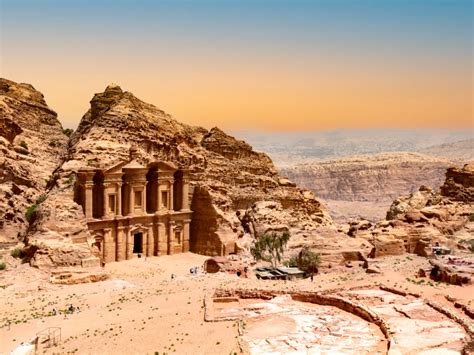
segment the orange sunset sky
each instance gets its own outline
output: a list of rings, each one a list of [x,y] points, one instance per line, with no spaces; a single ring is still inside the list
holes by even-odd
[[[47,1],[2,0],[1,5],[1,76],[16,81],[30,83],[43,93],[49,105],[57,111],[64,126],[75,128],[88,107],[94,93],[102,91],[109,83],[115,83],[145,101],[156,105],[185,123],[234,130],[293,131],[344,128],[394,127],[405,128],[473,128],[472,3],[464,0],[402,1],[323,0],[309,1],[105,1]]]

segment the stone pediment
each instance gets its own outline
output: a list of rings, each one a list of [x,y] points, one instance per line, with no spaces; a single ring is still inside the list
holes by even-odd
[[[113,173],[121,173],[124,166],[128,164],[127,160],[122,162],[118,163],[110,167],[106,170],[103,172],[108,174]]]
[[[144,169],[146,168],[135,160],[133,159],[126,164],[121,167],[123,169]]]
[[[162,161],[157,161],[153,162],[148,165],[150,168],[155,167],[162,171],[174,171],[178,170],[178,167],[174,164],[170,162]]]

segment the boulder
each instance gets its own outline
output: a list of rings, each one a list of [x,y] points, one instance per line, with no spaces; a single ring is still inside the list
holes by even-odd
[[[471,284],[474,278],[474,258],[457,258],[445,257],[443,258],[435,259],[430,261],[432,268],[430,272],[430,278],[436,281],[440,281],[456,285]]]

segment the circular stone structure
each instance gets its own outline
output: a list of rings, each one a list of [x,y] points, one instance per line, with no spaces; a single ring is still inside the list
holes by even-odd
[[[282,353],[332,353],[385,354],[387,350],[387,340],[378,326],[343,310],[333,306],[323,306],[294,300],[288,295],[282,295],[267,301],[250,299],[240,306],[244,321],[243,332],[241,339],[248,347],[250,352],[255,354]]]
[[[376,287],[362,287],[357,289],[337,290],[331,293],[301,292],[282,293],[277,291],[248,289],[219,289],[205,299],[205,321],[240,320],[240,343],[245,353],[260,354],[281,354],[285,353],[325,354],[329,353],[348,354],[462,354],[471,344],[471,323],[453,314],[449,311],[432,304],[418,296]]]

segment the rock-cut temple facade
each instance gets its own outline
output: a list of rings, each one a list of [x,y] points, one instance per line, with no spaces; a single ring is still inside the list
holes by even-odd
[[[136,159],[136,151],[133,147],[130,151],[130,159],[107,169],[86,168],[78,170],[74,196],[75,201],[82,206],[89,230],[93,238],[93,246],[97,248],[103,263],[126,260],[141,256],[159,256],[189,251],[190,224],[192,212],[189,208],[189,171],[177,167],[172,163],[160,161],[153,162],[144,167]]]

